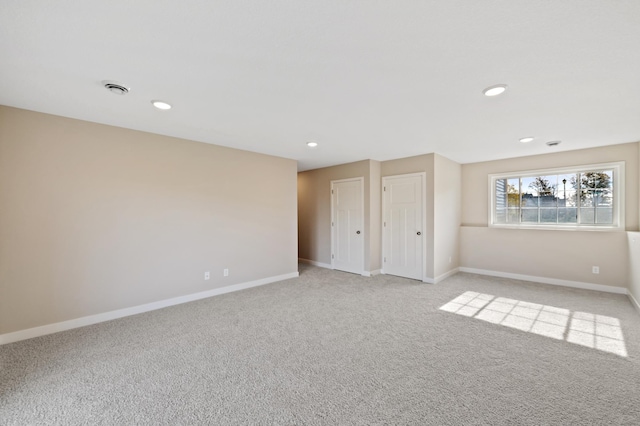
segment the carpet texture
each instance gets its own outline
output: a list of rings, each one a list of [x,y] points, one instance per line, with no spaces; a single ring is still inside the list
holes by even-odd
[[[0,347],[0,425],[60,424],[139,424],[168,425],[205,424],[322,424],[359,425],[392,424],[443,425],[640,424],[640,317],[625,296],[460,273],[435,286],[385,275],[368,278],[300,264],[300,278],[294,279]],[[479,319],[440,309],[465,292],[470,292],[618,319],[627,357]]]

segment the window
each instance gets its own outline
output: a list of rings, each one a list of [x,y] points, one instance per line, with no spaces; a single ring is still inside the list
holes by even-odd
[[[489,179],[491,199],[490,225],[498,227],[539,228],[581,228],[601,229],[624,228],[623,201],[624,163],[620,162],[563,169],[543,170],[490,175]]]

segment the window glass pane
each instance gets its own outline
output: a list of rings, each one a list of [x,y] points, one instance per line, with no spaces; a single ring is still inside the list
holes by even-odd
[[[559,208],[558,211],[558,223],[576,223],[577,221],[577,209],[575,208]]]
[[[607,189],[601,190],[597,188],[594,192],[594,199],[596,207],[612,207],[612,203],[613,199],[611,191]]]
[[[566,192],[562,191],[561,191],[559,196],[558,199],[558,206],[561,207],[576,207],[577,205],[577,201],[576,192],[572,190],[567,190]]]
[[[514,207],[520,205],[520,191],[519,187],[520,185],[520,179],[505,179],[505,206]]]
[[[594,200],[594,191],[592,190],[582,190],[580,193],[580,206],[583,207],[592,207],[595,205]]]
[[[506,195],[507,191],[507,179],[496,179],[495,184],[495,192],[496,208],[506,207],[507,203],[507,199]]]
[[[538,198],[537,196],[530,193],[523,193],[522,196],[522,204],[521,202],[522,207],[537,207],[538,205]]]
[[[599,208],[597,209],[596,210],[596,223],[599,224],[613,224],[613,209],[611,208]]]
[[[520,177],[498,176],[494,179],[493,207],[494,211],[494,223],[516,225],[524,224],[561,225],[610,225],[624,219],[614,216],[614,173],[622,172],[617,166],[602,166],[571,173],[564,172],[554,173],[553,169],[539,174]]]
[[[583,224],[594,224],[595,222],[595,210],[592,208],[581,208],[580,211],[580,223]]]
[[[556,223],[557,221],[557,209],[553,208],[552,209],[546,208],[541,208],[540,211],[540,222],[543,223]]]
[[[507,191],[507,179],[496,179],[495,182],[495,188],[496,192],[506,193]]]
[[[543,207],[556,207],[557,203],[557,197],[554,195],[541,195],[540,198],[540,206]]]
[[[519,223],[520,217],[520,210],[518,209],[509,209],[507,219],[508,223]]]
[[[539,176],[534,178],[533,184],[540,197],[555,197],[557,188],[557,175],[549,175],[547,176]]]
[[[584,172],[580,174],[580,183],[581,189],[612,189],[613,176],[613,172],[610,170],[606,170],[602,171],[596,171]]]
[[[521,180],[521,191],[522,193],[531,192],[530,186],[532,185],[535,179],[534,177],[522,177]]]
[[[521,207],[538,207],[538,194],[535,188],[535,183],[534,185],[535,178],[531,177],[522,177],[521,180],[521,192],[522,190],[521,199]]]
[[[525,223],[537,223],[538,221],[538,209],[522,209],[522,222]]]
[[[557,181],[557,187],[558,191],[568,191],[577,189],[577,173],[571,174],[561,174],[557,176],[558,180]]]

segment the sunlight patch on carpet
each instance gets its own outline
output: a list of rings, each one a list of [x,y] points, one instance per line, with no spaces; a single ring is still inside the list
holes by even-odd
[[[567,309],[522,301],[469,291],[467,291],[441,307],[440,310],[478,319],[555,339],[560,340],[615,354],[627,358],[627,351],[619,319],[611,317],[584,312],[573,312]]]

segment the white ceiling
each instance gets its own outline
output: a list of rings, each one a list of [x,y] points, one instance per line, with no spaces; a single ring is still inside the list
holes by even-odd
[[[2,0],[0,7],[0,104],[296,159],[303,170],[365,159],[384,160],[434,152],[463,163],[629,142],[640,141],[640,1],[566,0],[450,0],[432,1],[266,0],[164,0]],[[102,88],[100,80],[117,80],[133,88],[127,96],[117,96]],[[488,98],[480,93],[487,85],[506,83],[510,89],[500,97]],[[168,113],[152,108],[151,99],[163,99],[175,105]],[[554,149],[544,145],[546,141],[559,139],[564,142]],[[520,144],[519,137],[537,136],[533,143]],[[305,146],[307,141],[318,141],[319,147],[312,150]]]

